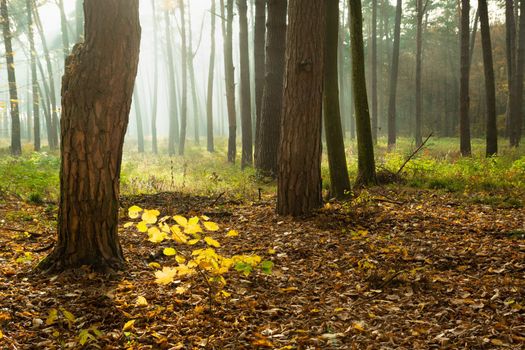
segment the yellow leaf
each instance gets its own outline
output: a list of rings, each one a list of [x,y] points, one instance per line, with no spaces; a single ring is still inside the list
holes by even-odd
[[[184,232],[190,234],[196,234],[202,232],[204,232],[199,224],[191,224],[187,223],[189,224],[185,227]]]
[[[230,237],[234,237],[239,235],[238,231],[234,230],[231,230],[227,232],[226,236]]]
[[[199,220],[199,218],[197,217],[193,217],[188,220],[188,226],[190,226],[198,224]]]
[[[207,216],[203,215],[201,217],[202,220],[207,221],[211,219]]]
[[[148,236],[149,236],[148,240],[153,243],[159,243],[166,239],[167,235],[165,232],[161,232],[157,227],[150,227],[152,228],[148,229]]]
[[[161,284],[166,285],[172,283],[177,273],[177,269],[175,268],[165,267],[160,271],[156,271],[155,273],[156,281],[154,281],[158,284]]]
[[[188,288],[184,286],[180,286],[175,289],[176,294],[184,294],[188,289]]]
[[[493,345],[500,346],[504,346],[505,344],[502,340],[498,339],[492,339],[491,342]]]
[[[132,219],[134,219],[138,218],[139,214],[142,210],[143,209],[135,205],[128,209],[128,216]]]
[[[1,330],[0,331],[0,339],[4,338],[3,337],[3,334]]]
[[[146,222],[142,221],[137,224],[137,229],[138,231],[143,233],[147,232],[148,229],[147,224]]]
[[[149,267],[154,268],[159,268],[162,266],[157,262],[150,262],[148,265]]]
[[[205,307],[201,305],[197,305],[196,307],[195,305],[194,312],[197,314],[199,314],[203,312],[205,308],[203,308]]]
[[[187,243],[188,237],[183,233],[182,232],[179,226],[175,225],[170,228],[172,232],[172,239],[176,241],[178,243],[183,244]]]
[[[176,255],[176,251],[175,249],[170,247],[171,248],[166,248],[163,250],[163,254],[167,256],[171,256]]]
[[[133,324],[137,321],[135,320],[130,320],[128,321],[124,324],[122,331],[126,331],[130,329],[135,325]]]
[[[177,255],[175,259],[176,259],[177,263],[182,264],[186,262],[186,260],[183,256]]]
[[[183,227],[186,227],[188,223],[187,219],[185,217],[178,215],[177,215],[172,218],[177,222],[177,224]]]
[[[123,228],[124,226],[124,228],[128,228],[134,225],[134,223],[132,222],[126,222],[128,223],[124,224]]]
[[[137,304],[135,305],[140,307],[144,306],[147,306],[148,304],[148,303],[145,297],[141,296],[138,296],[135,304]]]
[[[276,250],[272,248],[271,248],[269,249],[268,250],[268,254],[272,255],[276,253]]]
[[[211,231],[215,231],[219,230],[219,225],[214,222],[209,221],[205,221],[203,224],[206,229],[206,230]]]
[[[149,224],[154,224],[157,222],[157,218],[160,214],[161,213],[157,210],[144,210],[144,212],[142,215],[142,220]]]
[[[193,245],[197,244],[200,240],[201,239],[193,239],[191,241],[190,239],[187,243],[189,244],[187,245]]]
[[[51,309],[47,318],[45,322],[47,326],[54,324],[58,317],[58,310],[54,308],[52,309]]]
[[[224,290],[221,290],[222,295],[225,297],[230,297],[231,295],[232,294]]]
[[[61,310],[65,318],[69,321],[73,323],[76,321],[76,317],[71,313],[65,309],[63,308],[61,308]]]
[[[364,327],[365,325],[363,321],[359,321],[357,322],[353,322],[352,327],[357,330],[362,332],[365,331],[365,327]]]
[[[208,236],[204,238],[204,241],[209,245],[215,247],[220,247],[220,243],[212,238]]]

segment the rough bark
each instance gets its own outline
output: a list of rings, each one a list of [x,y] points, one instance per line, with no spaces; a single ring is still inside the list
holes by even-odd
[[[213,92],[215,60],[215,55],[216,47],[215,38],[216,16],[215,12],[216,10],[216,0],[211,0],[211,29],[210,46],[211,44],[210,53],[208,74],[207,97],[206,109],[207,119],[207,148],[208,152],[214,152],[214,145],[213,122]]]
[[[278,169],[277,158],[280,136],[280,131],[282,115],[282,103],[285,66],[286,34],[287,0],[268,0],[267,36],[265,77],[260,124],[257,129],[257,141],[255,163],[256,169],[262,174],[276,178]]]
[[[249,58],[248,33],[247,14],[247,4],[246,0],[237,0],[237,3],[239,15],[239,28],[240,62],[240,84],[241,94],[240,98],[241,110],[242,147],[241,167],[251,166],[253,162],[253,149],[251,109],[250,67]]]
[[[181,46],[181,59],[182,63],[181,70],[182,89],[181,94],[181,117],[180,132],[178,154],[180,155],[184,155],[187,129],[187,111],[188,89],[187,85],[188,61],[187,39],[186,34],[185,12],[185,8],[183,0],[179,0],[178,5],[180,13],[180,24]]]
[[[338,63],[339,17],[339,0],[325,0],[326,11],[325,54],[324,93],[324,103],[323,107],[324,115],[324,124],[328,158],[330,175],[330,195],[339,199],[346,197],[351,189],[348,173],[341,120],[338,80]]]
[[[3,35],[5,50],[6,64],[8,79],[9,89],[11,124],[11,154],[16,156],[20,155],[22,151],[21,146],[21,137],[18,94],[15,70],[14,55],[15,54],[12,47],[12,34],[10,28],[9,14],[7,4],[7,0],[1,0],[0,6]]]
[[[362,184],[372,184],[376,183],[376,176],[372,133],[371,128],[366,86],[363,39],[362,24],[363,23],[362,16],[361,0],[350,0],[351,41],[352,43],[352,74],[354,90],[354,100],[356,124],[356,129],[358,149],[358,172],[357,183]]]
[[[483,56],[485,79],[486,105],[487,109],[486,120],[486,156],[489,157],[497,154],[498,148],[496,114],[496,103],[495,80],[493,64],[492,49],[488,11],[487,0],[479,0],[478,6],[481,28],[481,36]]]
[[[255,90],[256,119],[255,132],[255,159],[258,155],[258,148],[261,142],[257,139],[261,136],[259,130],[261,121],[262,102],[265,80],[265,56],[266,34],[266,6],[267,0],[255,0],[255,13],[254,36],[254,58]],[[256,159],[254,163],[258,163]]]
[[[234,15],[233,0],[227,0],[226,17],[226,22],[223,26],[224,44],[224,54],[225,76],[228,116],[228,127],[229,131],[228,136],[228,161],[235,164],[236,154],[236,131],[237,127],[236,123],[235,94],[235,78],[233,60],[233,19]],[[224,4],[224,0],[221,0],[221,11],[224,12]],[[222,17],[224,18],[224,13]]]
[[[124,260],[118,236],[119,184],[123,144],[127,126],[139,56],[140,33],[138,0],[91,0],[85,2],[85,44],[77,44],[66,62],[66,70],[62,82],[61,156],[60,185],[61,192],[58,219],[58,239],[52,252],[39,266],[47,270],[61,270],[86,265],[105,270],[124,268]]]
[[[523,121],[522,111],[523,101],[523,84],[525,64],[525,0],[520,0],[519,3],[520,11],[517,48],[517,54],[516,63],[514,71],[514,80],[513,78],[510,94],[509,132],[510,147],[518,147],[521,139],[521,132]]]
[[[469,45],[470,32],[469,27],[469,22],[470,0],[461,0],[460,40],[461,45],[460,50],[460,151],[463,156],[471,156],[470,130],[469,107],[469,62],[470,60]]]
[[[283,114],[281,129],[282,134],[279,150],[279,165],[277,210],[279,214],[298,216],[309,213],[322,205],[321,189],[321,127],[324,67],[324,54],[325,6],[323,1],[290,0],[288,9],[289,13],[286,52],[286,74],[284,87]]]
[[[32,101],[33,126],[34,140],[34,147],[35,151],[39,152],[41,148],[40,118],[40,96],[39,92],[37,71],[36,64],[37,59],[34,38],[32,9],[34,5],[34,0],[26,0],[27,19],[28,31],[28,37],[30,50],[31,70]]]
[[[394,32],[394,39],[392,57],[392,64],[390,74],[389,102],[388,107],[388,148],[391,149],[395,147],[396,141],[396,103],[398,79],[399,63],[400,41],[400,32],[402,12],[402,0],[397,0],[395,25]]]

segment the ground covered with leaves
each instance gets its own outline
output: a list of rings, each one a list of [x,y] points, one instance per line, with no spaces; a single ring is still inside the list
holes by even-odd
[[[447,348],[491,349],[501,347],[518,349],[525,348],[525,214],[515,194],[510,204],[503,195],[485,197],[397,187],[366,190],[349,203],[330,203],[313,216],[296,220],[274,214],[275,198],[266,196],[255,202],[241,202],[222,197],[193,197],[170,193],[125,198],[123,202],[121,240],[128,263],[127,271],[107,277],[85,269],[49,276],[33,273],[33,267],[48,253],[53,241],[55,207],[51,204],[28,204],[13,198],[4,198],[0,205],[0,349],[57,349],[61,348],[146,349],[414,349]],[[256,269],[247,275],[233,269],[224,276],[226,281],[221,291],[212,289],[200,273],[166,284],[156,283],[155,273],[162,266],[174,266],[176,257],[164,255],[165,248],[173,247],[182,253],[190,253],[196,246],[178,245],[169,240],[154,244],[133,227],[124,227],[128,208],[134,205],[159,211],[161,215],[205,216],[220,226],[212,235],[220,245],[216,250],[226,256],[255,254],[274,263],[272,275]]]

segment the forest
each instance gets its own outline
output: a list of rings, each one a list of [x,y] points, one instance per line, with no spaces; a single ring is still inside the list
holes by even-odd
[[[525,0],[0,0],[0,349],[478,349],[525,349],[525,147],[521,141],[525,114]]]

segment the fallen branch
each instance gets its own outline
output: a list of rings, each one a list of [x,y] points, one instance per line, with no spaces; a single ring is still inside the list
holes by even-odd
[[[46,246],[39,248],[31,250],[31,252],[35,253],[39,253],[47,251],[53,248],[55,244],[55,242],[52,242],[52,243]]]
[[[222,192],[214,201],[215,202],[212,202],[210,206],[213,207],[222,197],[225,193],[226,192]]]
[[[5,230],[14,232],[25,233],[36,236],[40,236],[44,235],[44,233],[38,232],[34,232],[26,230],[13,228],[4,226],[0,226],[0,230]]]
[[[432,137],[433,133],[430,133],[428,136],[420,146],[415,149],[412,153],[406,160],[397,172],[396,175],[399,175],[407,164],[425,145],[431,137]]]

